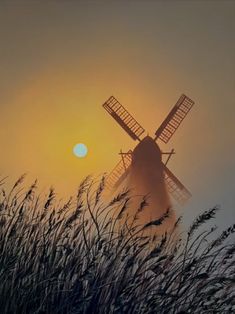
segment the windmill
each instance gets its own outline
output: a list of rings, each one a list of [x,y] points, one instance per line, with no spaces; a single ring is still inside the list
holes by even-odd
[[[118,101],[115,97],[111,96],[103,105],[104,108],[126,132],[132,139],[139,142],[134,150],[130,150],[126,153],[120,152],[121,158],[119,162],[111,172],[107,178],[107,184],[110,188],[118,186],[127,176],[136,159],[138,160],[138,151],[142,151],[142,159],[145,158],[144,155],[151,154],[155,154],[155,164],[156,168],[161,169],[168,192],[172,195],[175,200],[181,204],[183,204],[191,197],[191,193],[187,189],[173,173],[168,169],[167,164],[170,158],[175,153],[173,149],[171,152],[165,153],[161,151],[157,143],[158,139],[159,140],[166,144],[172,137],[195,103],[183,93],[165,119],[156,131],[153,138],[149,136],[144,136],[145,130],[123,106]],[[165,162],[162,161],[162,155],[169,155]],[[141,167],[144,167],[142,162]]]

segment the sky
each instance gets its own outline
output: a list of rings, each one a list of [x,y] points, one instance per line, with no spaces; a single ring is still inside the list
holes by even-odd
[[[176,154],[168,164],[170,169],[194,195],[182,211],[187,220],[214,205],[222,206],[216,223],[222,227],[234,222],[235,198],[235,58],[235,1],[45,1],[19,1],[0,1],[0,136],[1,152],[0,175],[8,177],[13,181],[26,171],[31,182],[37,177],[42,190],[53,185],[60,195],[73,194],[81,180],[88,174],[97,176],[112,169],[119,160],[118,151],[133,149],[136,144],[102,108],[102,104],[113,94],[147,131],[149,135],[153,134],[181,95],[185,94],[195,101],[194,107],[168,144],[158,143],[163,152],[175,148]],[[82,142],[88,146],[88,156],[80,160],[73,153],[73,145]]]

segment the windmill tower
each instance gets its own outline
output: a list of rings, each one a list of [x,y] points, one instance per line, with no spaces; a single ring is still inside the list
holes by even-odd
[[[167,164],[174,151],[166,153],[162,152],[157,144],[158,140],[167,143],[171,138],[187,115],[194,104],[192,100],[183,94],[172,109],[155,133],[153,138],[145,134],[145,130],[123,106],[112,96],[103,104],[104,108],[128,134],[132,139],[139,142],[133,150],[130,150],[126,153],[120,152],[121,160],[109,175],[107,179],[107,185],[111,188],[116,188],[125,182],[128,187],[132,188],[135,194],[149,196],[149,205],[140,222],[144,223],[149,220],[159,218],[171,205],[169,194],[180,204],[184,204],[192,195],[173,173],[168,169]],[[167,159],[163,162],[163,155],[167,155]],[[174,221],[174,216],[171,220]]]

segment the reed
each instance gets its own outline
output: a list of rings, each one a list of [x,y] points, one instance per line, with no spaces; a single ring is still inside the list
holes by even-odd
[[[0,195],[0,305],[1,313],[90,313],[217,313],[235,313],[234,293],[235,277],[235,250],[229,239],[235,230],[234,225],[223,231],[219,237],[212,237],[216,229],[202,230],[201,226],[206,224],[216,215],[217,206],[199,215],[191,225],[186,235],[179,236],[178,227],[180,223],[179,218],[174,229],[161,237],[147,236],[143,231],[147,228],[158,228],[169,217],[169,210],[157,220],[150,222],[144,226],[138,225],[138,218],[148,204],[144,197],[133,218],[128,216],[129,192],[123,191],[107,203],[102,198],[105,188],[105,177],[95,183],[92,177],[87,177],[81,184],[76,195],[63,204],[57,202],[54,190],[50,189],[45,199],[37,194],[37,180],[28,189],[23,188],[24,176],[22,176],[8,192],[2,189]],[[0,180],[1,189],[4,181]]]

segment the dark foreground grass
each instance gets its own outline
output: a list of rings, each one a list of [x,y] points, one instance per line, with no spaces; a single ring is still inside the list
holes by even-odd
[[[7,194],[2,188],[0,202],[0,313],[7,313],[157,313],[235,313],[234,293],[235,273],[234,245],[229,245],[227,239],[235,230],[234,225],[226,230],[218,237],[213,236],[215,228],[209,230],[199,229],[215,216],[217,208],[213,208],[203,213],[194,221],[183,240],[177,230],[177,222],[174,231],[159,238],[155,236],[146,236],[146,229],[157,230],[159,224],[163,223],[169,214],[168,212],[160,219],[144,226],[137,226],[138,219],[147,204],[144,198],[133,220],[127,216],[129,197],[128,191],[121,193],[108,203],[103,203],[104,177],[96,184],[88,177],[81,183],[76,197],[69,199],[64,205],[57,201],[52,188],[45,199],[37,194],[37,181],[26,191],[22,190],[23,176],[15,184]],[[122,221],[126,216],[126,224]]]

